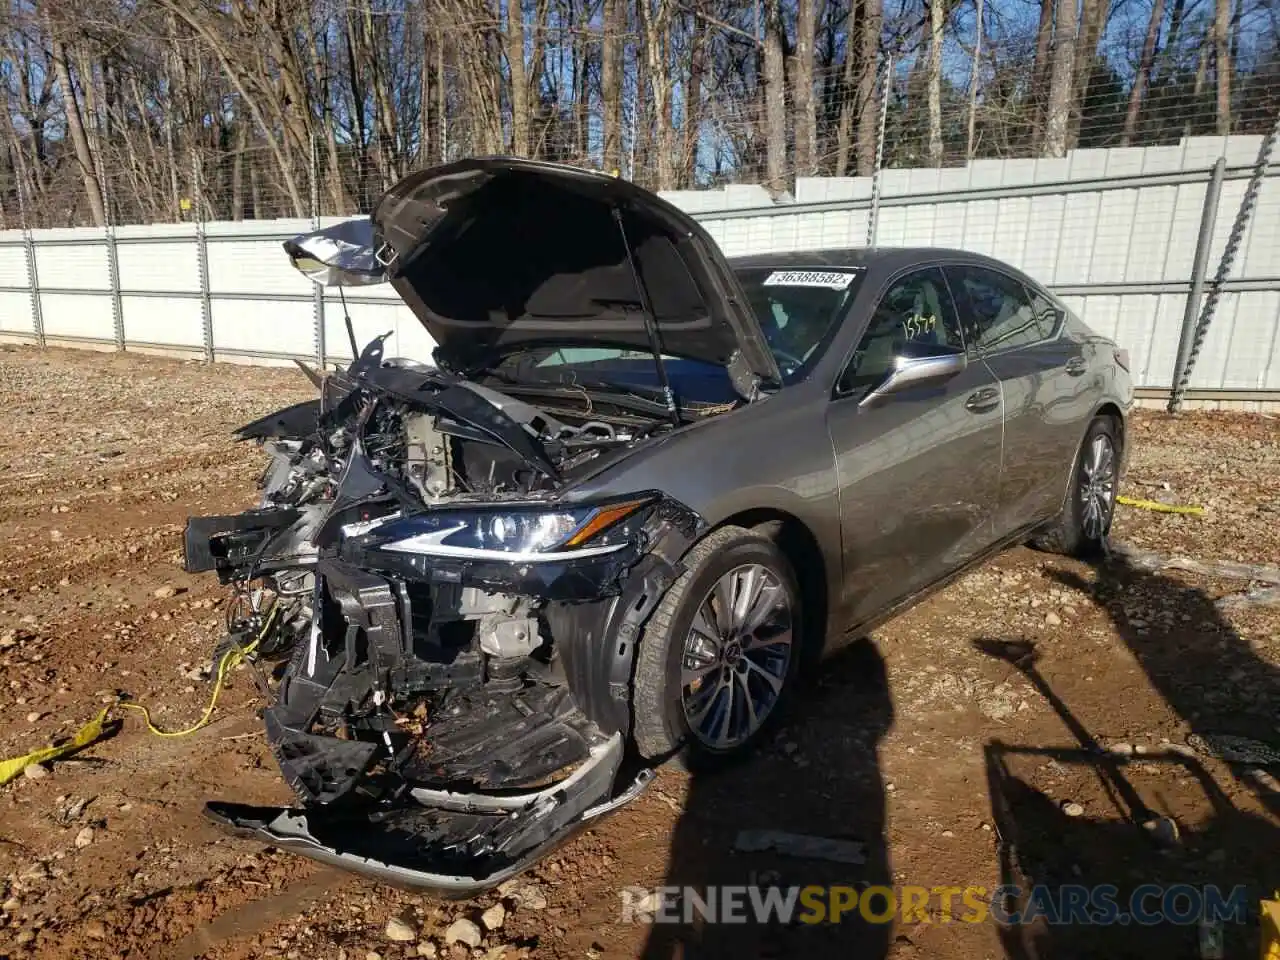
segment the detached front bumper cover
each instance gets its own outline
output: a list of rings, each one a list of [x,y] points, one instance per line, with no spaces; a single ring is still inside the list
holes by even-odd
[[[640,769],[624,790],[613,794],[623,760],[622,735],[616,734],[592,749],[590,758],[567,779],[542,790],[520,793],[461,793],[416,787],[393,805],[359,809],[265,807],[212,801],[205,808],[206,816],[234,834],[250,838],[397,886],[423,890],[448,899],[465,899],[484,892],[519,874],[580,830],[638,797],[654,778],[652,769]]]

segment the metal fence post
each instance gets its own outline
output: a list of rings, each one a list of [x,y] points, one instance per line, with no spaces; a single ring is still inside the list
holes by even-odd
[[[1226,166],[1225,157],[1219,157],[1212,170],[1207,186],[1192,270],[1191,287],[1187,297],[1172,377],[1171,408],[1179,385],[1182,381],[1186,370],[1196,327],[1207,269],[1207,262],[1213,237]]]
[[[35,238],[28,219],[22,186],[20,181],[17,186],[17,192],[22,230],[23,244],[27,268],[30,309],[33,326],[33,332],[38,345],[42,347],[46,346],[37,267]]]
[[[193,150],[192,157],[193,189],[192,206],[195,221],[197,249],[197,264],[200,283],[201,302],[202,336],[206,363],[214,362],[214,345],[207,249],[207,243],[201,206],[200,173],[198,157]]]
[[[122,351],[126,348],[117,244],[113,225],[109,217],[105,229],[112,302],[113,328],[117,351]]]
[[[313,286],[313,316],[314,330],[313,343],[315,360],[319,369],[323,370],[326,359],[326,340],[324,287],[316,282]],[[311,139],[310,174],[310,198],[312,229],[317,231],[320,226],[318,157],[314,135]]]
[[[868,214],[867,247],[875,247],[880,204],[880,182],[883,162],[888,103],[892,88],[893,54],[886,54],[884,81],[881,85],[881,101],[875,159],[873,171],[871,202]]]

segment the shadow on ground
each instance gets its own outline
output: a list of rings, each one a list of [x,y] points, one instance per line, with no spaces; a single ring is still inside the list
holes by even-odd
[[[894,720],[884,663],[871,641],[861,640],[826,663],[815,683],[798,699],[784,732],[771,748],[760,750],[735,767],[692,777],[688,797],[672,838],[670,866],[664,885],[705,891],[710,886],[800,887],[816,884],[858,888],[892,883],[885,837],[885,799],[879,761],[879,744]],[[838,923],[708,923],[701,920],[690,901],[688,923],[654,923],[642,954],[645,960],[720,958],[759,960],[768,957],[835,957],[874,960],[887,956],[892,926],[864,922],[855,912]],[[864,843],[865,863],[857,865],[783,856],[775,852],[734,852],[740,830],[790,830],[823,838],[853,840]],[[668,911],[684,920],[682,905]]]
[[[986,753],[993,817],[999,833],[1001,882],[1019,886],[1020,893],[1000,902],[1006,913],[1051,906],[1037,923],[1002,927],[1001,942],[1011,960],[1090,957],[1127,958],[1203,958],[1258,955],[1257,904],[1280,886],[1278,802],[1266,752],[1249,756],[1247,739],[1274,742],[1280,713],[1280,671],[1255,654],[1205,593],[1167,577],[1136,569],[1120,557],[1098,562],[1096,582],[1062,569],[1053,574],[1063,584],[1092,594],[1142,668],[1151,686],[1191,730],[1190,742],[1140,754],[1101,745],[1041,676],[1033,643],[985,638],[974,642],[978,650],[1012,663],[1054,708],[1076,741],[1059,746],[988,743]],[[1030,783],[1036,768],[1048,763],[1085,769],[1094,776],[1110,810],[1076,816]],[[1117,911],[1094,899],[1053,924],[1053,906],[1063,912],[1062,885],[1097,890],[1110,884]],[[1193,810],[1166,809],[1162,792],[1176,780],[1192,784],[1204,798]],[[1117,915],[1130,912],[1133,893],[1149,890],[1137,904],[1151,913],[1163,909],[1183,922],[1125,923]],[[1226,761],[1227,776],[1248,789],[1235,804],[1203,761],[1208,755]],[[1224,921],[1216,932],[1201,926],[1209,884],[1220,892]],[[1030,892],[1037,884],[1059,892],[1058,900],[1034,903]],[[1085,917],[1110,918],[1112,922],[1079,922]],[[1169,891],[1176,885],[1186,885],[1178,896]]]

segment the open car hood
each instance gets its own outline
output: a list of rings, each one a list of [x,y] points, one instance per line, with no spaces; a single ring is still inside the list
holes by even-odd
[[[377,203],[369,221],[351,221],[285,243],[294,265],[322,284],[357,284],[387,278],[437,343],[437,362],[457,370],[476,370],[511,351],[542,345],[600,345],[650,352],[644,312],[651,311],[663,353],[726,366],[739,390],[753,382],[777,383],[779,371],[738,282],[713,240],[692,218],[652,193],[622,179],[562,165],[501,157],[469,159],[413,174],[391,187]]]

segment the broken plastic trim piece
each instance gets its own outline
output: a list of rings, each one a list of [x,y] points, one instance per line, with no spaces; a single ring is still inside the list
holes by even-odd
[[[623,755],[622,737],[618,733],[592,750],[590,758],[567,780],[542,790],[520,794],[460,793],[423,789],[413,790],[413,804],[357,811],[278,808],[216,802],[206,804],[205,815],[234,834],[244,836],[397,886],[426,890],[448,899],[472,898],[522,872],[587,825],[636,799],[655,777],[651,769],[642,769],[616,796],[612,793]]]

